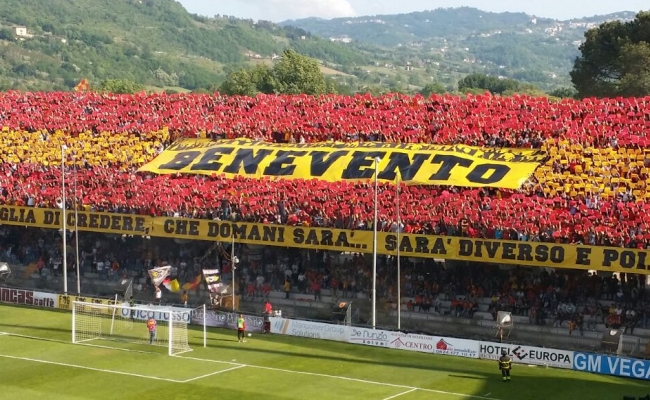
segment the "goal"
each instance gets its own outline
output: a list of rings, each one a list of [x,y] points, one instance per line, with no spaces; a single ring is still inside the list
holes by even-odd
[[[189,344],[188,333],[188,326],[192,321],[193,315],[200,316],[194,320],[203,326],[203,345],[206,345],[205,313],[203,312],[204,306],[194,310],[175,307],[153,306],[138,306],[130,307],[128,303],[113,305],[82,302],[74,301],[72,308],[72,343],[85,343],[97,340],[117,341],[147,345],[166,347],[170,356],[181,354],[192,350]],[[148,324],[149,319],[155,320],[155,327],[150,331]]]

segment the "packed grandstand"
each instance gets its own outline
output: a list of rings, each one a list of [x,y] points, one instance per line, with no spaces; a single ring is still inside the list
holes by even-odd
[[[229,97],[218,95],[129,95],[9,92],[0,95],[0,124],[3,128],[2,165],[2,203],[53,208],[61,201],[61,146],[66,144],[67,167],[79,166],[77,197],[89,210],[204,218],[222,217],[225,209],[229,218],[270,223],[364,229],[372,228],[372,200],[369,183],[331,183],[319,181],[228,179],[218,176],[164,176],[136,173],[137,168],[152,160],[175,140],[182,137],[241,138],[290,143],[331,141],[454,144],[495,147],[534,148],[546,151],[550,157],[518,191],[456,187],[404,186],[400,201],[405,232],[452,234],[464,227],[463,234],[474,237],[622,246],[644,248],[650,239],[649,193],[646,189],[649,157],[650,98],[564,100],[553,102],[547,98],[479,96],[455,97],[449,95],[426,98],[397,95],[371,96],[287,96]],[[395,189],[381,184],[379,230],[396,230]],[[68,186],[68,208],[74,200],[73,185]]]
[[[279,180],[215,175],[151,174],[137,171],[180,138],[231,139],[243,138],[278,143],[300,144],[333,141],[353,143],[367,142],[437,144],[462,144],[487,148],[538,149],[548,154],[547,159],[518,190],[410,185],[400,188],[401,232],[434,235],[646,249],[650,241],[650,192],[646,187],[650,157],[650,98],[559,100],[523,96],[503,97],[484,95],[415,97],[392,94],[379,97],[360,95],[230,97],[218,95],[174,95],[156,94],[120,95],[85,93],[6,93],[0,94],[0,123],[2,127],[1,202],[6,205],[56,209],[61,203],[61,147],[65,145],[67,177],[75,176],[76,183],[66,185],[68,210],[77,202],[82,210],[151,216],[235,221],[291,226],[370,230],[373,224],[372,182],[330,182],[319,180]],[[640,317],[649,312],[642,304],[644,280],[629,279],[620,288],[616,280],[588,277],[584,274],[533,276],[525,270],[512,274],[490,270],[459,269],[454,272],[437,272],[423,281],[419,267],[407,265],[406,294],[413,297],[407,309],[437,309],[438,293],[463,296],[451,304],[453,314],[471,316],[478,308],[472,299],[492,295],[489,311],[508,309],[537,319],[542,310],[562,322],[566,315],[574,316],[578,300],[607,298],[614,306],[594,304],[590,314],[603,319],[611,313],[620,324],[628,310],[636,309]],[[368,291],[368,266],[349,261],[329,276],[321,271],[295,270],[287,276],[282,266],[262,279],[283,291],[283,278],[288,277],[301,285],[297,290],[313,293],[323,288],[359,292]],[[378,231],[399,231],[394,184],[380,183]],[[254,271],[241,282],[254,295],[272,288],[257,287]],[[389,278],[384,295],[394,297],[394,282]],[[119,258],[109,251],[106,262],[112,264]],[[186,275],[188,281],[200,265]],[[380,266],[384,283],[386,269]]]

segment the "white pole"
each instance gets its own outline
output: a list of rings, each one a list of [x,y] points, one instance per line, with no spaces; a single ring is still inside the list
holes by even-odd
[[[64,285],[64,293],[66,296],[68,292],[67,285],[68,287],[67,276],[67,241],[66,236],[67,232],[66,213],[66,202],[65,179],[65,153],[66,147],[64,144],[61,149],[61,162],[62,184],[62,218],[63,240],[63,257],[62,262]]]
[[[75,211],[74,209],[75,223],[75,236],[76,258],[76,264],[77,286],[77,294],[81,295],[80,276],[80,267],[79,246],[78,213],[77,188],[77,172],[76,159],[73,155],[74,169],[74,191],[75,195],[74,199],[74,203]]]
[[[168,354],[169,356],[173,356],[173,321],[173,311],[169,311],[168,333]]]
[[[207,327],[206,329],[207,323],[207,319],[206,312],[207,312],[205,303],[204,305],[203,303],[203,347],[207,347]]]
[[[231,234],[231,240],[232,238],[231,247],[231,257],[232,279],[232,311],[234,314],[235,310],[236,289],[235,276],[236,261],[235,258],[235,242],[234,223],[232,226],[233,230]]]
[[[113,336],[115,317],[117,309],[115,306],[113,309],[113,312],[111,320],[110,335]],[[118,302],[118,296],[119,295],[115,294],[114,301],[114,305],[117,306]],[[134,310],[130,309],[130,314],[133,315],[133,311]]]
[[[372,329],[376,329],[376,291],[377,269],[377,232],[378,210],[378,169],[381,159],[377,157],[375,160],[374,189],[374,208],[373,231],[373,264],[372,287]]]
[[[73,302],[72,305],[72,343],[76,343],[76,310],[75,303],[77,302]]]
[[[401,270],[400,245],[401,223],[400,198],[399,200],[400,192],[400,185],[399,176],[397,177],[396,196],[397,220],[397,304],[397,312],[398,322],[397,324],[398,330],[401,330]]]

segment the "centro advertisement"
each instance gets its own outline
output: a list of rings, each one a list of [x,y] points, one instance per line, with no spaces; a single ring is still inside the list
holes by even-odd
[[[573,367],[574,370],[615,376],[620,377],[633,378],[646,380],[650,380],[650,361],[595,354],[577,352],[574,354]]]
[[[5,303],[23,305],[30,305],[49,308],[56,308],[57,306],[58,295],[52,293],[48,293],[29,290],[2,287],[0,290],[0,302]]]
[[[390,332],[388,347],[395,349],[407,350],[420,352],[433,353],[435,344],[433,337],[424,335],[402,333],[400,332]]]
[[[238,315],[237,313],[217,312],[209,309],[206,313],[206,326],[229,329],[236,329],[237,325],[236,323]],[[244,315],[244,319],[246,323],[246,331],[253,333],[264,333],[264,321],[262,317]],[[192,311],[191,318],[191,324],[203,325],[203,310]]]
[[[348,342],[350,327],[343,325],[337,325],[279,318],[270,318],[272,333],[311,338]]]
[[[501,355],[502,350],[505,349],[508,355],[510,355],[515,363],[544,366],[567,369],[573,369],[574,353],[571,351],[558,350],[554,349],[496,343],[494,342],[479,342],[479,357],[483,359],[488,359],[497,360]]]

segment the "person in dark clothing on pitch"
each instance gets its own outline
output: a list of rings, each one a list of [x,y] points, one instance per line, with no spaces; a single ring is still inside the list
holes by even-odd
[[[512,362],[511,357],[507,355],[507,352],[504,348],[502,351],[502,355],[499,360],[499,370],[500,368],[502,375],[503,382],[510,381],[510,371],[512,367]]]

